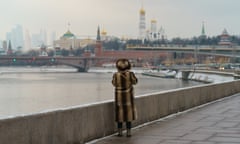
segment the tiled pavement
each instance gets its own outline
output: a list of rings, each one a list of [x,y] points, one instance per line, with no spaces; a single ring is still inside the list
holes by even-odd
[[[89,142],[92,144],[156,144],[240,144],[240,94],[239,94],[223,99],[210,104],[203,107],[198,108],[167,118],[156,121],[148,125],[134,129],[132,131],[132,137],[128,138],[124,136],[122,137],[118,137],[114,135],[109,137],[104,138],[100,140]]]

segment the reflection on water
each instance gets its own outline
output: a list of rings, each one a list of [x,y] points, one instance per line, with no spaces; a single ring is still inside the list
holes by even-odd
[[[46,111],[50,109],[55,109],[91,103],[108,100],[112,100],[114,91],[113,87],[111,83],[112,75],[111,73],[74,73],[69,73],[4,73],[0,74],[0,118],[2,118],[17,115],[27,114],[39,112]],[[189,86],[200,84],[195,82],[185,82],[178,79],[169,79],[153,78],[137,74],[139,81],[135,88],[135,94],[138,95],[165,90]]]

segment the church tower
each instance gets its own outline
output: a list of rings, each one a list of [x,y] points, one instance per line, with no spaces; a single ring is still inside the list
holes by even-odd
[[[145,39],[146,33],[146,29],[145,14],[145,10],[142,8],[144,7],[142,7],[139,12],[140,16],[139,23],[139,39],[141,39],[143,41]]]

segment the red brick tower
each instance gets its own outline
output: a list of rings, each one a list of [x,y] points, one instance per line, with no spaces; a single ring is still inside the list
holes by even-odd
[[[96,57],[101,56],[102,52],[102,44],[100,34],[100,29],[98,25],[97,36],[96,43],[95,52],[95,56],[98,56]]]

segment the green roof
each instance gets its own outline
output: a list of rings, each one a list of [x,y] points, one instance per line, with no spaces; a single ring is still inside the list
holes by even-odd
[[[75,35],[68,30],[62,37],[64,38],[68,38],[75,37]]]

